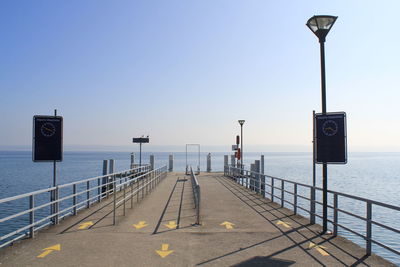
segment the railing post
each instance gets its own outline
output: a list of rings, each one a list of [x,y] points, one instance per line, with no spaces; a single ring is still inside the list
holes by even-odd
[[[117,224],[116,223],[116,178],[114,174],[112,177],[112,181],[114,190],[113,195],[113,225]]]
[[[261,161],[257,160],[255,161],[254,162],[254,171],[256,172],[255,179],[256,179],[255,186],[255,191],[259,194],[261,194],[261,174],[260,176],[261,169],[260,162]]]
[[[169,155],[169,167],[168,168],[169,172],[172,172],[173,170],[173,155],[171,155],[173,154]]]
[[[98,182],[98,202],[102,201],[101,200],[101,180],[99,177]]]
[[[150,155],[150,162],[151,170],[153,170],[155,165],[154,164],[154,159],[155,161],[154,156],[155,155]]]
[[[103,160],[103,172],[102,183],[101,192],[102,194],[100,199],[106,196],[108,197],[108,184],[109,180],[108,176],[106,176],[108,173],[108,160]]]
[[[59,224],[59,213],[58,215],[59,209],[59,190],[58,186],[56,186],[55,193],[55,202],[56,200],[55,205],[55,224]]]
[[[250,172],[251,170],[250,175],[251,178],[250,183],[250,187],[251,191],[255,191],[255,177],[254,173],[255,169],[255,165],[253,162],[250,166]]]
[[[123,187],[123,216],[125,216],[126,212],[125,214],[126,210],[125,212],[126,208],[126,185],[124,182]]]
[[[76,194],[77,192],[77,188],[76,184],[73,184],[73,206],[74,204],[73,211],[73,215],[77,215],[77,206],[76,208],[77,202],[77,198]]]
[[[261,155],[260,164],[261,181],[260,183],[261,185],[261,194],[265,199],[265,186],[266,188],[265,181],[265,164],[264,155]]]
[[[89,191],[90,187],[90,183],[91,182],[87,181],[87,208],[91,207],[90,206],[90,189]]]
[[[143,176],[142,178],[141,176],[142,186],[141,186],[142,200],[144,198],[145,188],[144,189],[145,180],[145,176]]]
[[[133,208],[133,186],[134,182],[133,184],[132,179],[130,185],[131,190],[130,195],[131,193],[131,208]]]
[[[224,175],[227,176],[228,168],[228,155],[224,155]]]
[[[197,214],[197,219],[196,224],[199,225],[200,223],[200,200],[201,202],[200,197],[201,199],[200,187],[201,186],[197,185],[197,190],[198,198],[197,203],[198,201]]]
[[[133,152],[131,154],[131,158],[130,169],[133,169],[134,167],[134,160],[135,156]]]
[[[297,198],[298,200],[297,195],[297,184],[298,183],[294,184],[294,202],[293,200],[294,204],[294,214],[297,214]]]
[[[146,187],[145,185],[146,189],[146,192],[145,193],[147,197],[148,193],[148,181],[149,175],[150,174],[146,173],[145,178]]]
[[[29,200],[30,198],[30,208],[31,210],[29,214],[31,228],[30,226],[30,238],[34,238],[34,224],[35,220],[34,218],[35,214],[34,209],[33,211],[35,205],[34,202],[34,195],[30,195]]]
[[[271,177],[271,201],[274,202],[274,179],[275,178]]]
[[[315,187],[311,187],[310,196],[310,222],[311,224],[315,224],[315,214],[316,210],[315,195]]]
[[[366,230],[366,253],[367,255],[371,255],[372,245],[372,240],[371,242],[372,234],[372,221],[371,223],[372,217],[372,204],[369,200],[367,203],[367,208],[366,213],[367,211]]]
[[[115,163],[114,159],[110,159],[109,162],[109,174],[115,173],[114,172],[114,168],[115,164],[113,163]],[[108,187],[108,191],[110,191],[110,193],[116,191],[113,189],[114,187],[113,181],[116,179],[115,175],[112,179],[110,176],[111,183],[109,183]]]
[[[334,204],[333,202],[334,207],[334,211],[333,218],[334,222],[333,231],[333,236],[337,236],[338,232],[338,195],[336,194],[334,194]]]
[[[137,203],[139,203],[140,197],[140,189],[139,191],[140,185],[140,178],[136,178],[137,190],[136,189],[137,193],[136,191],[137,199]]]
[[[281,180],[281,207],[284,207],[284,180]]]
[[[207,172],[211,172],[211,153],[208,153],[207,158]]]

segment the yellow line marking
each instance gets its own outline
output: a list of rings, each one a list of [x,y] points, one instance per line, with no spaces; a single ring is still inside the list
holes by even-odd
[[[38,254],[37,258],[44,258],[45,257],[53,251],[54,250],[47,250],[43,251],[39,256]]]
[[[291,228],[290,224],[292,223],[290,223],[281,221],[280,219],[277,223],[277,225],[282,225],[287,228]]]
[[[136,229],[140,229],[145,227],[149,225],[145,223],[147,222],[145,221],[139,221],[138,224],[133,224],[132,227],[133,225]]]
[[[78,229],[80,229],[80,230],[88,228],[88,227],[93,225],[93,222],[91,221],[87,221],[89,222],[85,222],[81,224],[80,225]]]
[[[309,249],[314,248],[322,255],[325,256],[329,256],[330,254],[323,249],[326,249],[326,247],[319,245],[314,244],[316,243],[310,242],[309,247]]]
[[[158,250],[154,251],[161,257],[164,258],[174,252],[174,250],[168,250],[169,248],[169,244],[162,244],[161,249],[162,250]]]
[[[50,254],[51,252],[56,251],[60,251],[61,249],[61,248],[60,244],[56,244],[56,245],[46,248],[43,249],[44,251],[36,257],[39,258],[43,258]]]
[[[175,221],[169,221],[169,223],[168,224],[164,224],[167,228],[172,229],[176,229],[177,227],[177,225]]]
[[[227,227],[225,228],[229,230],[233,229],[233,225],[236,225],[230,222],[226,221],[224,222],[219,225]]]

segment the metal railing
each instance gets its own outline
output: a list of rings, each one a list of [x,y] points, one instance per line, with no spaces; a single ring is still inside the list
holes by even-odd
[[[382,221],[373,220],[373,210],[381,208],[387,209],[386,214],[390,214],[390,217],[394,217],[396,211],[400,217],[400,207],[360,197],[334,191],[328,190],[328,198],[329,200],[328,207],[331,212],[328,221],[333,228],[332,235],[337,236],[339,228],[348,232],[365,240],[366,255],[371,255],[373,243],[397,255],[400,255],[400,251],[380,241],[376,240],[372,230],[373,226],[389,231],[391,235],[398,235],[397,240],[400,240],[400,230],[386,224],[382,222],[383,217],[376,218]],[[224,175],[231,178],[243,186],[264,196],[269,198],[272,202],[277,202],[283,207],[288,203],[293,209],[295,215],[300,210],[309,214],[311,223],[315,224],[315,217],[322,219],[322,215],[316,212],[316,204],[322,206],[322,202],[315,199],[316,192],[322,192],[322,188],[314,187],[313,186],[279,178],[230,166],[225,166],[224,171]],[[364,229],[353,230],[342,222],[346,216],[360,220],[365,222]],[[355,205],[358,210],[364,209],[364,215],[357,215],[347,207]],[[288,195],[292,197],[284,198]],[[341,217],[342,221],[338,221]],[[344,205],[346,203],[351,205]]]
[[[164,178],[166,177],[167,171],[167,167],[165,164],[164,166],[150,171],[143,174],[137,177],[133,180],[127,180],[118,184],[117,183],[116,177],[114,177],[113,182],[117,192],[120,191],[122,195],[120,200],[117,202],[117,194],[113,194],[113,225],[117,224],[116,223],[116,214],[118,207],[123,206],[123,214],[125,217],[126,207],[126,201],[129,200],[131,201],[131,205],[133,205],[133,196],[137,194],[137,200],[139,201],[141,192],[142,198],[153,190],[158,183]],[[135,181],[137,181],[137,185],[136,189],[132,188]],[[130,191],[127,195],[126,189],[130,187]]]
[[[36,232],[51,224],[58,224],[60,219],[72,215],[76,215],[80,209],[88,208],[93,204],[108,198],[110,195],[114,195],[114,224],[115,222],[115,209],[123,204],[125,214],[125,202],[130,197],[133,202],[133,195],[137,195],[138,199],[140,194],[144,195],[150,189],[158,183],[166,174],[166,166],[151,171],[150,165],[147,165],[119,172],[105,175],[35,191],[11,197],[0,199],[0,212],[4,217],[0,218],[0,228],[1,232],[0,241],[0,248],[8,245],[20,239],[28,237],[33,238]],[[114,189],[123,193],[123,200],[116,201],[116,194],[114,194]],[[51,201],[49,195],[54,194],[55,200]],[[130,193],[126,196],[126,189],[130,187]],[[11,232],[5,233],[5,229],[12,229]]]
[[[190,167],[191,182],[193,191],[194,201],[196,212],[196,220],[195,224],[199,225],[200,223],[200,207],[201,197],[200,190],[200,186],[198,182],[197,178],[194,172],[193,171],[192,167]]]

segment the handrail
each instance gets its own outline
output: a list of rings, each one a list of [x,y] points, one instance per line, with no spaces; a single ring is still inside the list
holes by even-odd
[[[336,236],[339,228],[363,238],[366,242],[365,247],[367,256],[372,254],[372,243],[386,249],[395,254],[400,255],[400,251],[373,239],[374,237],[372,230],[372,225],[378,226],[395,234],[400,234],[400,230],[372,219],[373,206],[387,208],[394,212],[400,211],[400,207],[385,203],[344,193],[328,190],[328,194],[331,194],[333,205],[328,205],[328,207],[333,213],[333,219],[327,221],[333,226],[333,235]],[[224,168],[224,175],[231,178],[243,186],[264,196],[265,198],[267,194],[272,202],[276,202],[275,199],[279,199],[279,203],[283,208],[286,202],[291,205],[295,214],[297,214],[297,209],[300,209],[310,214],[310,223],[315,224],[315,217],[322,218],[316,211],[315,204],[321,205],[323,204],[315,199],[316,191],[322,191],[322,188],[317,187],[259,173],[227,165]],[[356,200],[363,202],[365,206],[365,217],[353,213],[343,207],[339,208],[339,198],[344,199]],[[360,220],[365,221],[365,235],[339,223],[340,214],[344,214]],[[309,202],[309,205],[305,206],[298,202],[299,198]],[[292,202],[284,197],[286,192],[293,198]],[[309,192],[309,198],[300,191]],[[285,183],[292,184],[291,188],[285,187]],[[270,183],[265,182],[269,179]]]
[[[193,171],[192,166],[190,166],[190,171],[192,188],[194,197],[194,201],[196,212],[196,220],[195,224],[198,225],[200,225],[200,205],[201,197],[200,190],[200,186],[198,182],[197,178],[194,172]]]
[[[5,233],[0,233],[0,248],[4,247],[20,239],[28,237],[33,238],[36,232],[45,227],[51,224],[58,224],[59,220],[70,215],[76,215],[80,209],[88,208],[93,204],[101,201],[109,196],[114,195],[114,224],[115,222],[115,211],[120,205],[124,205],[124,215],[125,213],[125,203],[129,198],[133,204],[133,195],[137,195],[139,202],[139,196],[141,192],[142,197],[154,188],[166,175],[167,169],[166,165],[157,169],[152,170],[150,165],[145,165],[122,171],[69,183],[1,199],[0,198],[0,209],[5,215],[0,220],[0,224],[6,223],[10,224],[11,232]],[[20,207],[24,199],[28,199],[28,208],[23,210],[18,210],[8,214],[3,211],[7,211],[1,205],[13,205],[15,200]],[[123,192],[123,198],[116,203],[115,199],[118,192]],[[49,193],[56,196],[52,202],[48,196]],[[56,207],[52,213],[48,211],[48,207]],[[126,194],[126,190],[130,186],[130,194]],[[134,191],[133,187],[134,183],[137,187]]]

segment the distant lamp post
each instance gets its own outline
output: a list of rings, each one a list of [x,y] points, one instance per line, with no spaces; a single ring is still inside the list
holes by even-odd
[[[318,37],[320,45],[321,71],[321,86],[322,108],[322,114],[326,114],[326,89],[325,66],[325,52],[324,45],[326,37],[335,22],[337,18],[336,16],[322,15],[317,15],[319,16],[314,16],[309,19],[306,24],[311,31]],[[327,170],[327,163],[323,163],[323,229],[322,234],[327,233]]]
[[[238,120],[239,123],[241,127],[241,138],[240,142],[241,146],[240,151],[241,169],[243,169],[244,165],[243,164],[243,125],[245,121],[246,120]]]

